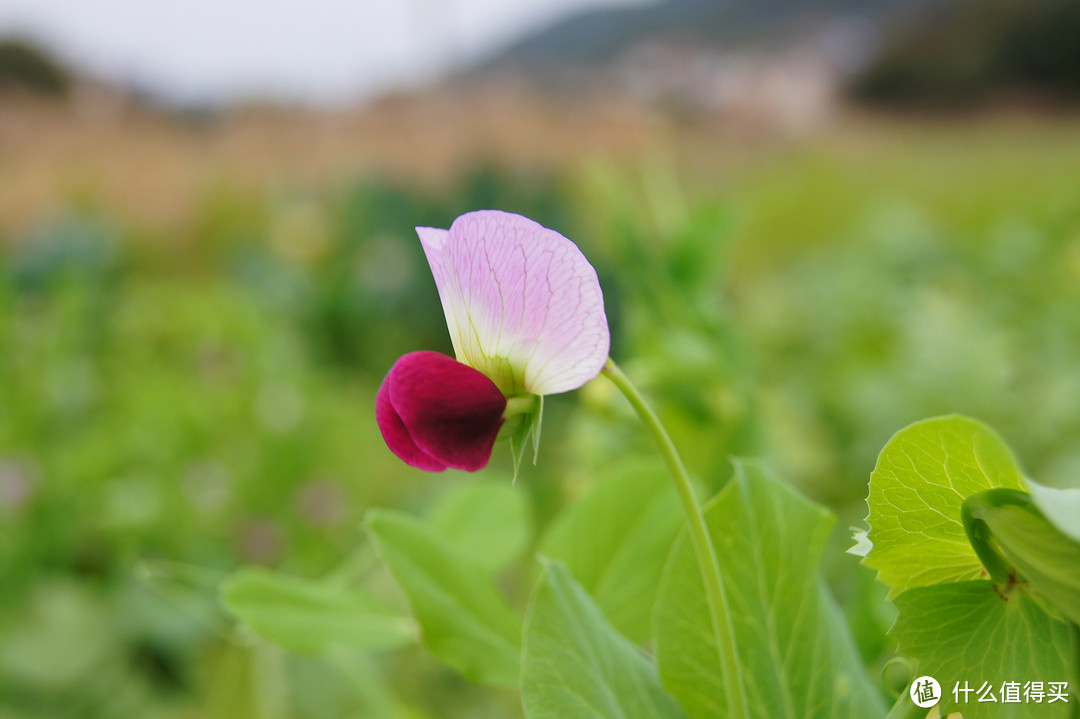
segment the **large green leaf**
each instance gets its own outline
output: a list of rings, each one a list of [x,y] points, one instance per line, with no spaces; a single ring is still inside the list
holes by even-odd
[[[546,561],[544,574],[532,600],[526,621],[522,668],[522,698],[526,716],[530,719],[682,719],[687,716],[660,684],[654,663],[635,645],[618,633],[580,585],[575,582],[566,567],[557,561]]]
[[[261,637],[298,652],[319,653],[334,647],[369,649],[389,649],[416,640],[416,625],[412,619],[393,610],[373,596],[357,589],[304,580],[257,567],[244,567],[231,574],[222,585],[221,594],[224,604],[235,617]]]
[[[491,571],[502,569],[519,557],[528,541],[531,533],[527,502],[522,491],[513,487],[509,482],[472,481],[455,486],[436,504],[429,518],[430,524],[454,544],[456,550],[474,563]]]
[[[519,676],[520,622],[498,592],[486,570],[461,556],[454,545],[424,523],[405,514],[388,510],[372,510],[367,517],[367,526],[381,556],[406,594],[421,628],[422,639],[428,648],[441,660],[474,681],[504,685],[517,685]]]
[[[540,551],[546,556],[562,560],[576,579],[592,596],[614,626],[633,641],[644,642],[651,634],[651,615],[662,570],[672,544],[684,521],[678,499],[666,470],[660,462],[635,462],[622,465],[599,479],[585,495],[562,512],[545,537]]]
[[[942,689],[941,714],[959,710],[965,719],[1006,719],[1036,716],[1040,719],[1060,719],[1067,716],[1071,704],[1002,703],[1003,682],[1067,682],[1069,641],[1067,625],[1051,618],[1036,602],[1021,591],[1010,592],[1006,599],[999,595],[990,581],[979,580],[911,589],[895,598],[900,617],[889,633],[897,640],[899,653],[918,661],[918,675],[929,675],[938,680]],[[957,703],[953,691],[957,684],[979,690],[985,681],[992,685],[998,701],[979,703],[976,694],[960,694],[961,703]]]
[[[705,507],[705,516],[718,559],[733,620],[748,708],[753,718],[871,717],[884,715],[885,709],[859,660],[845,622],[818,573],[818,563],[834,521],[827,511],[811,503],[754,464],[737,463],[734,479]],[[721,719],[730,716],[704,586],[691,543],[684,534],[677,543],[663,576],[655,614],[657,659],[664,684],[694,719]]]
[[[984,569],[966,537],[960,517],[961,506],[967,497],[997,487],[1022,489],[1021,475],[1006,445],[993,431],[975,420],[960,416],[947,416],[917,422],[899,431],[884,447],[871,476],[868,503],[869,540],[873,543],[864,562],[878,571],[878,577],[890,587],[890,597],[910,588],[979,578]]]

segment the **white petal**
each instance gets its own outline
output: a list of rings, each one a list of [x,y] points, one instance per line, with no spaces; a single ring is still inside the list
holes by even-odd
[[[478,211],[459,216],[448,232],[429,228],[417,228],[439,291],[457,358],[488,375],[508,395],[524,391],[544,395],[573,390],[598,375],[608,356],[610,341],[602,294],[595,271],[572,241],[522,216],[498,211]]]

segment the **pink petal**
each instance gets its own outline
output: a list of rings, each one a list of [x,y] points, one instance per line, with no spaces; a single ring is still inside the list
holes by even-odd
[[[449,231],[427,228],[416,228],[438,287],[457,359],[485,373],[509,396],[524,391],[544,395],[574,390],[599,374],[608,356],[610,339],[600,286],[594,269],[571,240],[520,215],[488,210],[468,213],[456,219]]]
[[[430,471],[440,471],[448,467],[474,471],[486,466],[490,458],[494,442],[502,425],[506,399],[492,381],[476,370],[436,352],[421,351],[406,354],[397,361],[384,380],[376,399],[377,420],[388,447],[406,463]]]

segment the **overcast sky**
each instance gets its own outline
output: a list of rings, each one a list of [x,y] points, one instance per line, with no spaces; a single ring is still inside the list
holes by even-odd
[[[179,101],[211,101],[258,95],[314,102],[348,102],[394,86],[424,81],[454,65],[487,52],[560,17],[591,6],[638,4],[649,0],[0,0],[0,34],[20,33],[38,39],[67,60],[100,75],[131,82]]]

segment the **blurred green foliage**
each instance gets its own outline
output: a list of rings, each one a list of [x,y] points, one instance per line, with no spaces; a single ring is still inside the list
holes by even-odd
[[[905,126],[880,135],[778,148],[739,168],[735,179],[700,178],[661,157],[630,166],[595,162],[550,178],[482,168],[442,194],[361,178],[325,193],[301,189],[253,197],[222,188],[209,195],[182,237],[161,238],[93,207],[50,218],[5,241],[0,268],[0,717],[504,717],[517,711],[512,697],[475,691],[416,649],[380,655],[291,656],[236,629],[220,606],[216,586],[225,573],[248,562],[307,577],[377,571],[358,523],[368,507],[430,508],[460,477],[420,474],[402,465],[381,444],[372,411],[377,384],[397,355],[416,349],[450,350],[438,298],[412,226],[447,226],[461,211],[489,207],[520,212],[575,239],[596,266],[605,292],[616,359],[653,400],[702,487],[717,489],[731,476],[730,455],[757,455],[841,516],[840,528],[859,521],[875,454],[894,431],[918,418],[956,410],[997,426],[1037,475],[1050,481],[1080,472],[1080,225],[1080,134],[1069,126],[998,125],[980,129]],[[580,494],[617,459],[651,461],[651,448],[629,409],[603,380],[574,394],[549,398],[539,464],[520,473],[535,528],[528,552],[568,498]],[[893,616],[869,573],[843,552],[842,530],[825,553],[828,573],[867,663],[880,666],[891,654],[883,632]],[[488,479],[510,482],[510,451],[498,446]],[[521,596],[536,575],[525,573],[506,589]]]

